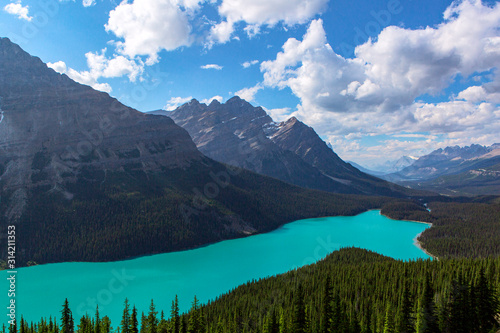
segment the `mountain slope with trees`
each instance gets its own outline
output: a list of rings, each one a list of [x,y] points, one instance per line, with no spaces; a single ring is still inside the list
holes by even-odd
[[[170,112],[159,110],[151,113],[170,117],[179,125],[188,131],[200,151],[218,161],[246,169],[304,187],[337,193],[380,195],[399,197],[421,194],[364,173],[342,160],[318,135],[314,130],[294,117],[280,123],[274,122],[262,107],[254,107],[249,103],[236,96],[222,104],[215,100],[208,105],[193,100]]]
[[[244,332],[259,332],[272,333],[287,332],[316,333],[331,332],[346,333],[385,332],[483,333],[494,332],[500,327],[496,317],[499,311],[498,292],[500,277],[500,259],[474,259],[398,261],[362,249],[348,248],[333,253],[320,262],[274,277],[247,283],[203,306],[195,297],[188,314],[179,314],[178,299],[172,300],[172,309],[157,309],[152,299],[149,309],[135,309],[132,300],[125,299],[121,323],[113,323],[97,309],[95,316],[88,315],[81,318],[72,318],[70,306],[65,301],[60,316],[60,327],[51,319],[46,319],[35,325],[21,321],[18,325],[20,333],[46,333],[73,332],[74,325],[77,333],[109,333],[117,329],[122,333],[155,332],[159,333]],[[11,326],[10,333],[15,333]]]
[[[40,59],[31,56],[4,37],[0,41],[0,106],[3,116],[0,126],[0,227],[15,223],[18,237],[17,265],[25,265],[29,261],[40,263],[68,261],[108,261],[155,253],[192,248],[213,242],[272,230],[285,223],[304,218],[337,215],[351,215],[380,206],[388,199],[338,195],[305,189],[211,160],[200,153],[186,131],[166,117],[145,114],[127,107],[108,95],[79,84],[47,67]],[[2,246],[0,253],[5,258],[7,248]]]

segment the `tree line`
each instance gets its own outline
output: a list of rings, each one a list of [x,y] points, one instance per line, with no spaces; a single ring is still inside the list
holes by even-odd
[[[28,323],[22,319],[14,326],[3,328],[3,332],[17,333],[158,333],[260,332],[265,333],[390,333],[396,332],[435,333],[470,333],[493,332],[500,327],[496,319],[499,313],[498,290],[500,283],[500,258],[399,261],[362,249],[348,248],[333,253],[320,262],[277,276],[250,282],[204,305],[194,298],[190,311],[180,314],[177,296],[167,314],[157,310],[153,301],[145,313],[141,312],[126,299],[121,322],[112,324],[108,316],[101,317],[98,307],[92,316],[86,315],[77,320],[72,316],[69,304],[65,300],[58,321],[53,317],[34,323]]]
[[[432,228],[427,229],[420,235],[419,240],[425,249],[439,258],[460,258],[464,257],[481,258],[500,255],[500,201],[496,198],[485,198],[467,199],[471,202],[434,201],[428,203],[429,211],[423,206],[422,202],[406,200],[396,200],[383,204],[381,213],[395,219],[423,221],[432,223]]]

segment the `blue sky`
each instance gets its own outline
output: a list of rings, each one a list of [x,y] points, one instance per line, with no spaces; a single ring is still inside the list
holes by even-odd
[[[497,76],[497,68],[500,63],[500,7],[497,1],[386,0],[382,1],[284,0],[131,0],[122,2],[105,0],[41,1],[16,0],[2,2],[0,14],[0,35],[10,38],[30,53],[39,57],[52,68],[80,82],[108,92],[126,104],[143,111],[175,107],[192,98],[208,102],[213,98],[224,101],[237,94],[256,105],[264,106],[277,122],[294,115],[315,129],[325,141],[329,141],[340,156],[369,167],[405,155],[421,155],[448,145],[490,144],[500,141],[500,81]]]

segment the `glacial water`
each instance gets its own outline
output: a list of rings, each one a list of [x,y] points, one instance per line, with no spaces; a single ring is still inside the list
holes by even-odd
[[[140,314],[143,310],[146,314],[152,298],[158,311],[164,310],[168,316],[172,299],[178,294],[182,312],[188,309],[195,295],[204,303],[248,281],[286,272],[292,269],[318,261],[329,253],[342,247],[354,246],[368,249],[393,258],[406,260],[429,257],[415,245],[415,237],[430,226],[421,223],[392,220],[381,215],[379,211],[369,211],[353,217],[332,217],[302,220],[290,223],[272,232],[240,239],[224,241],[197,249],[142,257],[124,261],[104,263],[70,263],[50,264],[18,269],[16,276],[16,313],[19,319],[21,313],[27,321],[38,320],[42,317],[56,316],[59,323],[63,301],[68,299],[76,324],[85,312],[92,316],[98,303],[101,316],[107,315],[111,318],[113,327],[119,326],[125,298],[137,306]],[[7,322],[9,285],[7,280],[8,272],[2,270],[0,289],[3,312],[3,321]]]

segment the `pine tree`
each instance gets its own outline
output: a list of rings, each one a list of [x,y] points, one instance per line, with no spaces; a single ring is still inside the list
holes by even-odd
[[[477,308],[476,313],[479,326],[477,332],[488,332],[497,327],[497,323],[495,317],[499,310],[499,304],[497,299],[495,295],[494,289],[490,287],[486,278],[485,273],[483,268],[480,269],[478,282],[476,288],[476,300],[475,298]]]
[[[96,309],[94,324],[94,332],[96,333],[100,333],[101,331],[101,323],[99,311],[98,305],[97,304]]]
[[[294,298],[294,303],[292,323],[292,331],[295,333],[302,333],[306,332],[306,315],[304,299],[304,295],[303,288],[300,283],[295,293]]]
[[[111,325],[111,321],[108,316],[104,316],[101,321],[101,332],[104,333],[110,333],[112,329]]]
[[[468,308],[469,302],[468,296],[469,292],[468,287],[464,283],[462,276],[460,274],[458,277],[453,279],[448,303],[445,307],[446,325],[446,330],[455,333],[467,333],[471,330],[469,328],[470,322],[470,314],[473,310]]]
[[[18,333],[17,326],[17,322],[15,318],[12,323],[9,326],[9,333]]]
[[[80,318],[80,323],[79,323],[77,332],[82,333],[92,333],[93,327],[91,318],[87,315],[85,315]]]
[[[386,307],[385,317],[384,322],[384,328],[383,333],[395,333],[394,316],[390,303],[388,303]]]
[[[52,318],[50,315],[49,319],[49,323],[48,328],[50,332],[53,332],[54,330],[54,326],[55,326],[52,320]]]
[[[180,325],[179,332],[182,333],[187,333],[187,328],[188,324],[187,323],[186,316],[182,316],[180,321]]]
[[[130,333],[137,333],[139,332],[137,314],[137,310],[135,306],[134,304],[130,321]]]
[[[223,333],[224,331],[224,327],[221,317],[219,316],[217,323],[216,329],[215,333]]]
[[[365,320],[362,332],[365,333],[372,333],[371,326],[372,321],[371,320],[372,313],[371,310],[371,306],[369,305],[367,306],[366,307],[365,316]]]
[[[427,274],[424,281],[424,287],[423,296],[420,302],[417,324],[417,333],[439,333],[438,321],[437,319],[435,302],[434,301],[434,291],[430,279],[429,275]]]
[[[276,317],[274,310],[270,311],[269,311],[265,318],[264,327],[263,331],[266,333],[279,333],[279,324]]]
[[[127,297],[126,299],[125,297],[124,306],[124,308],[122,317],[121,326],[121,333],[131,333],[130,327],[131,323],[130,318],[130,308]]]
[[[23,317],[21,315],[21,318],[18,332],[21,333],[26,333],[25,325]]]
[[[74,331],[74,325],[71,311],[69,308],[69,304],[67,299],[65,299],[65,302],[63,306],[63,310],[61,312],[61,333],[73,333]]]
[[[323,296],[322,304],[321,323],[321,333],[332,333],[332,319],[333,315],[332,302],[332,290],[331,281],[329,276],[327,276],[325,284],[325,290]]]
[[[146,333],[157,333],[158,320],[157,317],[158,312],[155,310],[155,306],[153,300],[151,300],[151,303],[149,309],[149,313],[147,319],[147,329]]]
[[[171,312],[170,320],[171,326],[170,331],[173,333],[179,333],[180,325],[179,307],[178,302],[178,297],[176,294],[174,301],[172,301],[172,305]]]
[[[158,326],[158,330],[157,328],[158,333],[167,333],[168,331],[168,324],[166,320],[164,315],[164,311],[162,309],[160,319]]]
[[[409,289],[408,283],[406,280],[406,271],[405,274],[405,281],[403,293],[401,301],[401,309],[398,323],[397,332],[406,333],[414,333],[414,325],[412,315],[412,300]]]
[[[200,333],[201,331],[200,319],[199,306],[200,308],[199,303],[197,298],[195,294],[191,309],[189,313],[188,329],[187,330],[188,333]]]
[[[333,307],[332,328],[332,332],[338,333],[342,333],[348,330],[348,323],[346,323],[347,320],[340,301],[340,297],[338,295],[334,295],[333,300]]]
[[[359,321],[355,312],[353,311],[350,316],[349,323],[349,332],[352,333],[361,333],[361,327]]]
[[[280,308],[279,319],[279,333],[288,333],[286,320],[285,318],[285,314],[283,308]]]
[[[141,324],[140,333],[147,333],[148,329],[148,321],[144,313],[145,312],[142,312],[141,317]]]

